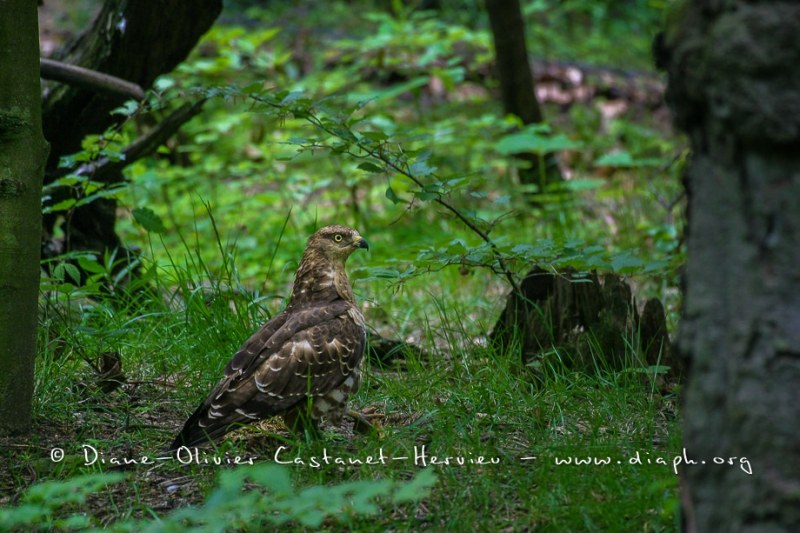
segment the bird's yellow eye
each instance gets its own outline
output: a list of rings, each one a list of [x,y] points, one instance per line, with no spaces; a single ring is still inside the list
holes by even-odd
[[[335,234],[333,238],[336,243],[341,242],[343,239],[342,235],[340,234]]]

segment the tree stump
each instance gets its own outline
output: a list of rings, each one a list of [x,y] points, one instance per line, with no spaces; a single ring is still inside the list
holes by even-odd
[[[506,306],[490,335],[490,343],[506,352],[516,352],[523,363],[535,371],[548,363],[548,359],[557,358],[569,369],[583,371],[595,368],[618,370],[626,368],[669,367],[669,375],[675,379],[683,373],[682,363],[674,358],[667,331],[663,305],[656,298],[647,301],[640,316],[629,284],[615,274],[598,275],[597,271],[582,275],[570,269],[556,274],[535,266],[526,276],[520,286],[522,294],[511,293],[507,301]]]

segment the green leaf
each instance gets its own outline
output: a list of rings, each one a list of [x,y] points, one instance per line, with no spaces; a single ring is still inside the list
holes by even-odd
[[[366,131],[362,132],[359,132],[360,135],[370,140],[377,142],[381,142],[387,140],[388,136],[384,132],[378,131]]]
[[[43,213],[47,214],[55,212],[66,211],[72,208],[76,205],[77,201],[75,198],[68,198],[57,203],[53,205],[43,208]]]
[[[161,218],[152,210],[146,207],[141,207],[139,208],[135,208],[132,213],[134,218],[146,231],[154,233],[163,233],[166,229]]]
[[[593,190],[602,187],[606,182],[605,180],[594,178],[581,178],[577,179],[571,179],[559,184],[566,190],[575,191]]]
[[[622,150],[617,151],[606,154],[599,158],[595,163],[596,166],[604,166],[624,168],[632,168],[650,166],[657,166],[663,162],[659,159],[655,158],[647,158],[637,159],[633,158],[629,152]]]
[[[260,81],[259,82],[255,82],[248,85],[241,89],[242,93],[245,94],[251,95],[260,93],[264,87],[264,82]]]
[[[643,270],[644,273],[659,273],[663,272],[669,268],[670,262],[666,260],[654,260],[646,263]]]
[[[431,488],[436,484],[437,480],[436,476],[432,468],[426,468],[416,475],[414,479],[400,487],[394,494],[392,499],[394,503],[398,503],[418,501],[426,497],[429,493]]]
[[[455,188],[467,182],[467,178],[463,177],[458,177],[456,178],[452,178],[444,182],[443,186],[450,189]]]
[[[581,144],[571,140],[563,134],[559,134],[552,136],[544,136],[532,131],[527,131],[510,134],[504,137],[495,144],[495,150],[502,154],[507,155],[519,153],[531,152],[540,155],[556,151],[579,148]]]
[[[447,253],[455,255],[459,254],[463,254],[468,251],[468,247],[466,242],[462,239],[458,238],[451,241],[448,246]]]
[[[297,517],[299,522],[303,525],[308,527],[317,528],[321,525],[325,518],[325,514],[317,510],[312,509],[301,515]]]
[[[17,507],[11,508],[0,508],[0,529],[6,531],[10,531],[15,528],[19,528],[24,525],[43,524],[51,514],[51,510],[40,505],[28,504],[22,504]]]
[[[642,259],[633,255],[629,252],[624,252],[614,255],[611,259],[611,267],[615,272],[626,273],[634,272],[640,269],[645,263]]]
[[[310,99],[304,98],[304,93],[301,91],[294,91],[289,93],[282,99],[281,104],[284,105],[293,104],[298,102],[307,103],[311,103]]]
[[[375,514],[380,510],[374,501],[376,497],[388,495],[394,485],[392,480],[385,479],[383,480],[374,480],[359,482],[352,485],[353,491],[349,502],[355,514],[370,515]]]
[[[89,256],[79,256],[78,259],[78,263],[81,268],[85,271],[91,273],[105,273],[106,271],[105,267],[96,260],[96,258]]]
[[[386,198],[390,200],[392,203],[396,204],[400,202],[399,198],[396,194],[391,186],[388,186],[385,193]]]
[[[595,163],[596,166],[605,166],[628,167],[633,166],[633,157],[626,151],[618,151],[616,152],[608,153],[599,158]]]
[[[419,155],[413,164],[410,165],[409,169],[409,173],[415,177],[425,177],[436,171],[436,167],[429,166],[427,162],[431,154],[429,150]]]
[[[54,522],[55,527],[59,530],[66,531],[77,529],[85,530],[91,523],[88,516],[81,514],[74,514],[64,519],[59,519]]]
[[[139,108],[139,103],[134,100],[127,100],[123,105],[112,110],[110,114],[115,114],[125,116],[130,116],[137,112]]]
[[[356,167],[359,169],[367,172],[374,173],[381,173],[385,172],[385,169],[371,162],[363,162]]]
[[[66,281],[66,275],[70,275],[69,276],[76,284],[80,284],[80,273],[78,269],[73,264],[66,262],[60,262],[53,270],[53,278],[59,281]]]
[[[430,201],[435,199],[440,196],[436,193],[425,189],[414,192],[414,196],[422,201]]]
[[[162,92],[174,86],[176,82],[171,78],[165,76],[161,76],[154,82],[153,87],[157,92]]]
[[[295,493],[290,473],[286,468],[282,468],[276,465],[267,465],[272,468],[253,469],[252,478],[256,481],[271,489],[279,496],[289,496]]]

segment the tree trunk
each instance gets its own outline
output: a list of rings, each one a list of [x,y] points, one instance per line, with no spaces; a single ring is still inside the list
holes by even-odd
[[[501,90],[501,96],[505,113],[519,117],[525,125],[543,122],[543,116],[536,95],[532,69],[530,65],[525,39],[525,26],[518,0],[485,0],[495,47],[496,68]],[[548,184],[556,183],[562,180],[554,153],[549,153],[544,156],[544,171],[540,172],[539,158],[534,154],[522,154],[518,158],[525,163],[526,168],[521,168],[519,174],[521,183],[536,185],[540,193]]]
[[[90,28],[56,54],[61,61],[112,75],[148,88],[159,75],[169,72],[185,59],[197,42],[213,23],[222,8],[221,0],[176,0],[159,4],[156,10],[150,2],[123,0],[107,0]],[[79,151],[84,137],[89,134],[102,132],[122,119],[119,115],[111,116],[110,111],[122,104],[126,98],[106,92],[94,92],[78,86],[51,84],[44,97],[43,111],[44,133],[52,147],[44,182],[49,183],[64,173],[57,167],[60,157]],[[58,214],[46,216],[44,223],[45,237],[44,256],[54,256],[70,250],[86,250],[100,253],[122,247],[115,232],[116,202],[110,199],[100,199],[72,211],[67,218],[64,242],[47,242],[58,219]],[[123,180],[121,172],[103,176],[102,181],[111,184]],[[56,203],[73,193],[65,189],[53,195],[51,202]]]
[[[676,18],[657,43],[657,58],[669,75],[668,99],[678,126],[688,133],[694,152],[684,178],[689,200],[688,262],[685,278],[685,299],[678,346],[691,365],[684,400],[684,444],[689,458],[706,464],[684,465],[682,474],[684,524],[687,531],[800,531],[800,313],[800,99],[800,70],[796,69],[800,56],[800,5],[792,2],[751,2],[702,0],[682,3]],[[733,466],[712,464],[715,457],[748,459],[753,475],[745,474],[736,459]]]
[[[39,66],[37,3],[27,0],[7,0],[0,3],[0,71],[4,73],[0,78],[0,433],[24,431],[30,422],[33,381],[39,276],[39,257],[41,230],[41,194],[43,173],[48,148],[42,133]]]

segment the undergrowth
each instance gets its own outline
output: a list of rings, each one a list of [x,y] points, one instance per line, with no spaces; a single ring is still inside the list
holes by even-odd
[[[117,110],[129,118],[123,128],[89,140],[75,161],[111,156],[140,132],[139,120],[161,115],[190,99],[210,96],[203,113],[155,155],[128,166],[125,185],[111,190],[71,175],[58,184],[81,189],[81,202],[107,196],[118,200],[122,241],[140,247],[137,259],[76,253],[50,264],[42,286],[33,433],[25,439],[3,439],[0,478],[0,529],[151,531],[250,531],[307,527],[366,531],[421,530],[669,531],[677,528],[677,479],[671,464],[681,451],[675,394],[657,385],[658,375],[639,364],[636,339],[626,339],[628,365],[621,372],[608,367],[600,350],[588,372],[574,372],[556,349],[541,355],[534,370],[486,341],[512,284],[535,263],[552,267],[599,268],[632,276],[638,292],[663,298],[673,327],[678,307],[677,276],[682,261],[679,181],[684,146],[652,116],[604,116],[601,105],[577,105],[562,113],[555,105],[545,110],[552,124],[525,129],[501,116],[491,90],[475,81],[491,58],[490,40],[475,5],[437,17],[393,1],[393,10],[366,9],[364,17],[344,18],[351,4],[333,1],[325,12],[278,1],[273,14],[252,6],[250,29],[219,23],[185,65],[157,82],[146,103]],[[251,426],[179,460],[162,451],[219,378],[229,358],[249,335],[283,307],[307,235],[328,222],[352,224],[371,242],[370,253],[353,257],[347,267],[371,331],[418,346],[389,361],[368,361],[354,408],[382,414],[380,431],[362,436],[344,427],[328,428],[318,441],[291,435],[275,420]],[[525,2],[531,41],[543,54],[620,63],[646,64],[641,51],[659,10],[641,1],[625,21],[611,2],[568,2],[545,24],[555,2]],[[517,183],[512,155],[522,148],[538,154],[558,150],[571,178],[557,191],[539,191],[544,204],[533,209]],[[607,33],[628,21],[635,44],[621,48]],[[347,22],[346,36],[330,27],[331,13]],[[76,202],[49,207],[67,219]],[[312,32],[292,32],[301,19]]]
[[[98,286],[51,293],[43,302],[42,347],[36,390],[48,390],[36,402],[37,435],[15,453],[3,489],[17,495],[17,507],[0,511],[0,525],[64,530],[103,526],[118,531],[176,531],[192,526],[198,531],[259,530],[267,524],[323,525],[370,531],[400,529],[458,529],[469,523],[478,529],[520,528],[621,530],[626,529],[668,530],[676,526],[676,477],[670,465],[679,448],[674,397],[660,393],[640,374],[598,368],[591,374],[573,372],[552,356],[535,380],[513,357],[484,346],[482,315],[466,313],[444,289],[429,288],[426,295],[435,302],[433,313],[406,328],[428,355],[408,352],[392,364],[367,361],[364,381],[353,405],[383,414],[379,433],[355,435],[348,426],[327,429],[320,441],[289,435],[275,420],[237,431],[220,443],[168,459],[163,450],[199,399],[213,386],[228,358],[251,332],[281,306],[281,299],[268,298],[237,283],[236,261],[230,255],[222,278],[209,274],[198,249],[186,250],[196,259],[151,275],[156,290],[137,298],[108,297]],[[101,353],[116,353],[122,362],[124,378],[113,392],[103,393],[95,367]],[[588,459],[602,464],[579,465],[558,463]],[[67,311],[71,317],[68,326],[55,319]],[[129,461],[122,474],[105,475]],[[33,480],[52,480],[25,490]],[[64,458],[50,455],[63,448]]]

